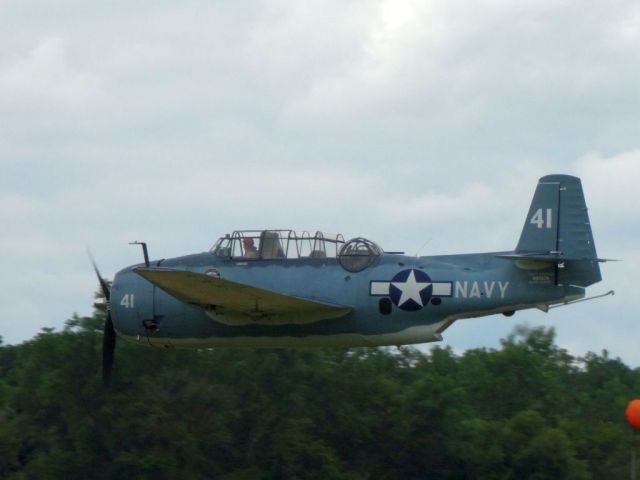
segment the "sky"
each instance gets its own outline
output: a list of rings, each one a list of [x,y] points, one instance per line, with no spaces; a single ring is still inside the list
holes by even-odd
[[[107,2],[4,0],[0,3],[0,335],[5,343],[22,343],[46,327],[60,329],[73,314],[90,315],[97,283],[85,251],[90,248],[104,275],[111,278],[120,268],[141,261],[140,248],[127,245],[134,240],[147,241],[153,259],[208,250],[219,236],[237,229],[285,228],[342,233],[346,238],[365,236],[387,250],[427,255],[510,250],[516,245],[539,176],[563,173],[581,176],[599,256],[623,260],[602,265],[603,281],[588,290],[590,296],[614,290],[617,295],[545,312],[536,311],[459,321],[444,333],[444,343],[457,351],[479,347],[495,348],[517,323],[555,327],[558,344],[576,356],[604,350],[633,366],[640,366],[638,305],[633,292],[640,255],[640,5],[636,0],[584,1],[426,0],[177,2],[136,0]]]

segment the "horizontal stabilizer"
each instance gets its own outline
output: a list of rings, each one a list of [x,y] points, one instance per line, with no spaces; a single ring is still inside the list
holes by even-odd
[[[214,308],[223,307],[223,310],[250,316],[260,323],[261,319],[265,323],[307,323],[324,319],[337,318],[348,314],[352,309],[347,306],[329,304],[269,291],[244,284],[195,272],[165,268],[150,268],[138,267],[133,270],[147,280],[178,299],[205,308]]]
[[[543,253],[532,253],[516,254],[518,253],[499,254],[495,257],[513,260],[523,260],[547,262],[579,261],[593,261],[603,263],[613,261],[619,261],[612,259],[590,258],[580,257],[569,257],[564,255],[560,252],[547,252]]]

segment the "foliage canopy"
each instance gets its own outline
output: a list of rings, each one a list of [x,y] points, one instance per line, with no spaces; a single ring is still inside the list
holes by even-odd
[[[425,353],[412,349],[290,350],[160,350],[119,343],[113,386],[105,391],[99,378],[103,316],[98,311],[94,316],[69,320],[63,332],[44,330],[32,340],[16,346],[0,344],[0,478],[11,479],[164,479],[346,479],[582,479],[621,478],[628,473],[629,429],[622,416],[627,402],[640,392],[640,374],[605,352],[576,358],[555,344],[553,329],[517,327],[498,350],[476,349],[457,355],[449,348],[436,347]]]

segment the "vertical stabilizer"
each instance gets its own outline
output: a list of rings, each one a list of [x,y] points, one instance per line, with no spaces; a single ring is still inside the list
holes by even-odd
[[[548,175],[540,179],[515,252],[518,255],[528,256],[533,259],[538,258],[554,259],[558,261],[558,282],[586,286],[601,280],[596,251],[580,178],[566,175]]]

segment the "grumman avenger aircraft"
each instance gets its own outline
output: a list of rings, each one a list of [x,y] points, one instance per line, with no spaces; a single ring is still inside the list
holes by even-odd
[[[374,346],[412,344],[442,340],[442,333],[457,320],[501,313],[510,317],[517,310],[536,308],[543,310],[584,299],[586,287],[601,280],[598,260],[580,180],[568,175],[549,175],[540,179],[517,246],[514,251],[417,257],[386,251],[371,241],[360,237],[345,241],[342,235],[298,233],[291,230],[236,231],[219,239],[210,251],[175,258],[149,261],[145,243],[143,247],[145,262],[118,271],[110,287],[95,268],[108,306],[104,332],[103,380],[110,381],[116,334],[135,343],[164,347],[239,347]]]

